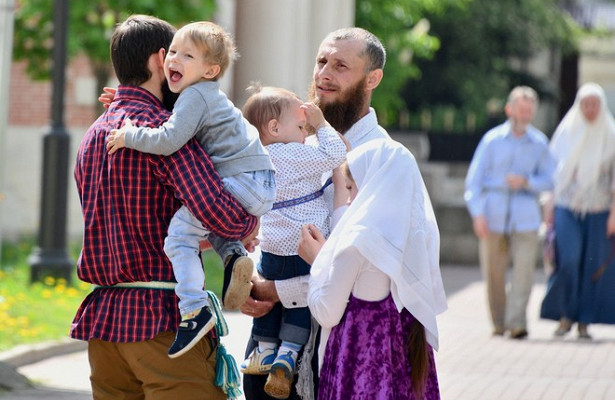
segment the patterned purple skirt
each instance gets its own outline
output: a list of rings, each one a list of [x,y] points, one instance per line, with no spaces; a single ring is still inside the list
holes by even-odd
[[[408,358],[406,344],[412,324],[417,320],[405,309],[399,313],[391,296],[383,300],[374,302],[361,300],[351,295],[344,316],[338,325],[333,328],[327,344],[319,382],[318,400],[420,400],[436,400],[440,399],[437,375],[432,349],[428,344],[429,360],[428,373],[424,396],[417,399],[412,390],[410,379],[411,367]]]

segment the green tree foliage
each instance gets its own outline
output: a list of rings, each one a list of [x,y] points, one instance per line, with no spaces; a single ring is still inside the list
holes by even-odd
[[[428,11],[424,15],[431,23],[431,34],[439,38],[441,46],[433,59],[416,59],[416,66],[421,72],[420,77],[406,84],[402,94],[410,111],[417,112],[422,109],[447,108],[485,115],[488,101],[493,98],[504,99],[511,88],[519,84],[526,84],[535,87],[543,99],[558,94],[551,88],[547,87],[523,68],[524,64],[541,50],[555,49],[564,53],[575,50],[576,26],[559,8],[556,0],[471,0],[466,6],[458,8],[455,12],[439,13]]]
[[[107,82],[111,69],[109,58],[109,41],[115,25],[133,14],[145,14],[157,16],[177,26],[196,20],[204,20],[210,18],[215,10],[215,0],[119,0],[73,1],[69,1],[68,40],[69,58],[82,52],[91,60],[97,80],[99,89]],[[34,79],[49,79],[52,61],[51,53],[53,45],[53,14],[54,0],[18,0],[15,17],[14,56],[17,60],[25,60],[27,64],[27,72]]]
[[[469,0],[405,0],[401,1],[381,0],[356,0],[356,25],[369,30],[382,40],[387,52],[387,59],[384,78],[379,87],[373,94],[372,104],[377,110],[382,125],[390,125],[397,121],[400,111],[406,107],[400,93],[400,88],[409,80],[419,78],[421,74],[416,59],[431,59],[440,46],[440,40],[434,35],[430,33],[429,22],[424,16],[429,15],[439,15],[452,8],[461,6]]]

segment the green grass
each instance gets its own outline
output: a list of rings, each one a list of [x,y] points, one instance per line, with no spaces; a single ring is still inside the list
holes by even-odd
[[[75,274],[72,283],[68,285],[66,281],[47,278],[42,282],[29,284],[30,270],[27,259],[31,252],[34,244],[32,240],[24,240],[17,243],[4,243],[2,249],[2,259],[0,263],[0,352],[22,344],[29,344],[62,339],[67,337],[73,317],[82,300],[91,290],[91,285],[80,281]],[[220,297],[223,278],[222,262],[212,250],[204,253],[203,259],[205,264],[207,287]],[[79,248],[73,246],[70,251],[73,260],[77,259]]]

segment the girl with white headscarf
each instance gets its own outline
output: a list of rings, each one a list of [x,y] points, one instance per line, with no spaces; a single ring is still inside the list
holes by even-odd
[[[431,203],[414,157],[404,146],[391,140],[373,140],[348,153],[347,164],[351,177],[347,185],[356,184],[356,195],[313,261],[308,299],[309,310],[322,327],[319,355],[322,360],[318,395],[319,399],[342,399],[359,398],[382,399],[440,399],[432,348],[438,349],[438,334],[436,316],[446,310],[446,301],[439,266],[439,233]],[[325,240],[307,228],[303,229],[299,255],[306,240]]]
[[[615,121],[609,110],[604,90],[596,83],[586,83],[578,91],[574,103],[555,131],[550,146],[558,164],[555,175],[553,224],[555,232],[555,255],[556,269],[549,279],[547,291],[541,307],[541,317],[560,321],[554,336],[563,336],[569,332],[573,323],[578,322],[578,334],[580,339],[591,339],[587,329],[590,323],[615,323],[615,291],[615,267],[610,265],[615,261],[615,242],[610,243],[609,238],[615,235],[615,134]]]

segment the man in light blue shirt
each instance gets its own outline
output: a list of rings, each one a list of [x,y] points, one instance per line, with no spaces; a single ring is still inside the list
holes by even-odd
[[[521,86],[513,89],[509,95],[505,109],[508,120],[487,132],[481,140],[475,152],[467,174],[464,198],[473,220],[474,231],[479,240],[479,259],[486,284],[494,335],[503,335],[508,329],[511,338],[520,339],[527,337],[526,309],[531,290],[538,249],[538,230],[541,220],[541,211],[538,197],[541,192],[552,189],[555,162],[549,150],[547,136],[531,125],[539,97],[532,88]],[[506,286],[506,273],[511,261],[513,270],[508,292]]]

